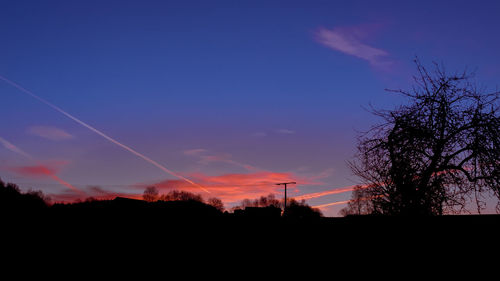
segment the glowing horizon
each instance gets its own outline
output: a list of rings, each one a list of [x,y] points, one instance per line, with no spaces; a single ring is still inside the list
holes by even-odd
[[[499,57],[500,37],[496,36],[500,1],[478,2],[470,0],[453,3],[425,0],[414,2],[387,0],[383,4],[365,0],[338,1],[317,1],[270,4],[266,1],[194,1],[188,5],[181,1],[122,2],[110,0],[98,5],[91,1],[60,1],[50,4],[40,1],[6,1],[0,10],[0,23],[7,28],[0,29],[0,95],[2,103],[0,114],[0,179],[18,184],[22,190],[39,189],[57,200],[75,200],[87,196],[107,198],[117,195],[140,197],[146,185],[157,185],[162,193],[175,188],[222,199],[227,205],[273,193],[281,199],[284,191],[274,183],[296,180],[297,186],[290,187],[288,196],[318,206],[349,200],[355,184],[364,182],[353,174],[347,163],[355,160],[359,135],[382,121],[363,108],[391,109],[406,102],[406,98],[387,93],[384,89],[411,90],[415,55],[425,65],[440,62],[451,72],[461,73],[465,66],[473,67],[479,85],[496,85],[500,83]],[[326,216],[338,216],[342,204],[334,204],[321,208]],[[496,201],[490,201],[486,212],[495,212]],[[69,185],[83,192],[78,194]]]

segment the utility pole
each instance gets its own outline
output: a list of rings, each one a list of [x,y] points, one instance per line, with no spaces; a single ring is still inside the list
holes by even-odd
[[[286,182],[282,183],[278,183],[275,185],[284,185],[284,207],[283,214],[285,214],[287,203],[287,185],[290,184],[296,184],[296,182]]]

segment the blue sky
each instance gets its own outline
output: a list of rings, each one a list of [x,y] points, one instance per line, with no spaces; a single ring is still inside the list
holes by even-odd
[[[301,179],[304,184],[298,186],[295,195],[326,191],[357,183],[345,163],[354,156],[357,131],[366,129],[377,121],[361,107],[371,103],[378,107],[390,108],[402,102],[401,98],[385,92],[384,88],[409,88],[414,70],[412,60],[417,54],[424,63],[441,62],[451,71],[467,68],[476,70],[478,82],[494,89],[499,83],[500,40],[498,36],[500,4],[496,1],[168,1],[4,1],[0,10],[0,75],[19,84],[89,124],[184,176],[205,180],[229,175],[271,177]],[[58,177],[82,190],[95,185],[109,192],[140,193],[143,185],[164,182],[171,177],[2,81],[0,91],[3,106],[0,115],[0,137],[31,155],[32,160],[7,149],[0,149],[0,176],[7,181],[19,182],[23,188],[34,187],[54,196],[68,191],[60,183],[42,175],[16,172],[5,167],[49,166]],[[256,196],[279,189],[248,188],[229,194],[215,193],[226,199],[227,205],[243,196]],[[318,205],[349,199],[349,192],[312,199],[309,204]],[[342,204],[322,210],[327,215],[336,215]]]

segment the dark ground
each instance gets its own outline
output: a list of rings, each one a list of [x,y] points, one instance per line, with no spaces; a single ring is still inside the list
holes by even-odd
[[[424,263],[438,263],[450,258],[479,259],[498,256],[498,244],[500,236],[500,215],[470,215],[426,217],[353,216],[341,218],[327,218],[296,215],[287,217],[280,216],[280,210],[255,208],[233,214],[223,213],[211,206],[195,201],[178,201],[149,203],[139,200],[117,199],[105,201],[96,201],[70,205],[58,204],[49,207],[30,203],[31,209],[25,205],[21,208],[6,204],[0,206],[2,255],[17,263],[32,261],[57,265],[76,262],[95,266],[120,261],[122,271],[124,264],[147,261],[155,264],[159,262],[164,266],[166,260],[173,261],[168,270],[176,270],[174,264],[211,264],[223,271],[227,269],[228,264],[243,264],[248,268],[260,269],[284,262],[288,267],[300,269],[304,264],[336,268],[328,262],[340,259],[347,263],[366,262],[386,262],[385,266],[393,266],[385,261],[397,261],[425,256]]]

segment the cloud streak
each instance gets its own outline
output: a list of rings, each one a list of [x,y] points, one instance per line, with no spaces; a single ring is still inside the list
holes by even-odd
[[[332,29],[328,29],[321,27],[315,33],[315,40],[321,44],[331,49],[368,61],[371,65],[380,66],[389,63],[388,59],[389,53],[384,50],[370,46],[360,41],[366,32],[360,27],[336,27]]]
[[[205,149],[197,148],[199,149],[192,149],[183,151],[184,154],[188,156],[198,157],[199,159],[198,163],[200,164],[207,165],[211,163],[225,163],[244,168],[245,169],[251,172],[263,171],[263,170],[248,164],[237,161],[232,159],[232,155],[227,153],[212,153]]]
[[[344,201],[338,201],[325,204],[317,205],[311,207],[321,209],[328,207],[336,205],[340,205],[349,203],[350,201],[351,200],[346,200]]]
[[[38,136],[47,139],[55,141],[59,141],[66,140],[74,138],[74,136],[68,133],[61,129],[55,127],[47,126],[33,126],[28,128],[26,132],[31,135]]]
[[[284,129],[280,129],[276,130],[276,133],[281,134],[295,134],[295,131],[288,129],[282,128]]]

